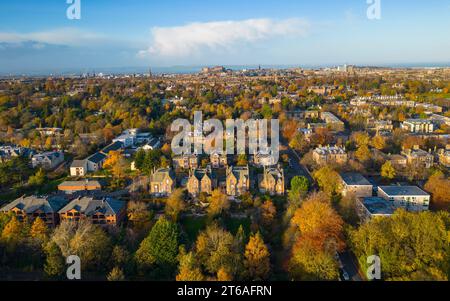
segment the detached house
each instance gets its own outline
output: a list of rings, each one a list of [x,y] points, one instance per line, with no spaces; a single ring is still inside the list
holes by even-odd
[[[239,196],[249,191],[250,189],[250,175],[248,166],[240,166],[238,167],[228,167],[226,173],[226,189],[227,195],[232,196]]]
[[[66,220],[77,222],[81,220],[90,220],[93,224],[104,225],[109,225],[116,226],[122,221],[126,214],[126,206],[125,202],[109,198],[97,199],[90,197],[81,197],[83,198],[78,198],[72,201],[60,210],[59,213],[61,221]]]
[[[38,217],[46,223],[48,227],[55,227],[58,223],[58,211],[69,202],[63,197],[44,197],[30,196],[28,197],[23,197],[19,198],[7,205],[3,207],[0,211],[5,212],[12,212],[15,214],[19,221],[23,221],[27,219],[32,222]]]
[[[170,168],[160,168],[154,172],[151,176],[150,181],[150,194],[157,196],[167,196],[171,194],[175,188],[176,181],[175,176],[173,172]]]
[[[215,175],[209,167],[205,169],[196,169],[190,171],[189,178],[187,184],[187,189],[190,194],[195,197],[199,196],[201,192],[211,194],[213,190],[217,187],[217,179]]]
[[[280,166],[276,168],[264,168],[264,172],[263,175],[260,175],[259,184],[259,188],[261,193],[268,193],[272,195],[285,195],[285,183],[284,170]]]
[[[46,170],[51,170],[55,168],[61,164],[64,160],[64,154],[65,153],[57,151],[59,152],[54,151],[56,152],[47,152],[39,154],[32,156],[31,163],[33,168],[37,168],[38,167],[42,168]]]

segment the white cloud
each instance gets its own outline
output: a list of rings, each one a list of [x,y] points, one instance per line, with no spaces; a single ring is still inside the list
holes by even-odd
[[[292,35],[293,36],[305,36],[310,26],[308,22],[302,19],[295,18],[277,21],[270,19],[251,19],[239,21],[224,21],[200,23],[193,23],[182,26],[172,27],[155,27],[151,29],[152,39],[151,44],[148,49],[140,51],[138,55],[145,56],[149,54],[170,57],[185,57],[204,49],[216,50],[222,48],[228,49],[240,45],[270,39],[275,37]]]
[[[33,42],[41,45],[37,47],[43,47],[43,44],[72,46],[83,46],[106,41],[105,36],[73,28],[61,28],[53,30],[37,32],[27,33],[0,32],[0,43],[19,44],[26,42]]]

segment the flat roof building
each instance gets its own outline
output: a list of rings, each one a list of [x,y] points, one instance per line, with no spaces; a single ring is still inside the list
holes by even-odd
[[[403,208],[409,211],[424,211],[429,209],[430,199],[430,194],[429,194],[416,186],[379,186],[378,189],[378,196],[384,199],[393,203],[396,208]]]

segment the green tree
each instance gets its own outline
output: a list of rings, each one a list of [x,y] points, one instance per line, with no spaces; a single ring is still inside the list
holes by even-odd
[[[138,264],[138,268],[144,271],[153,268],[161,272],[162,277],[170,278],[176,268],[178,251],[178,243],[179,233],[176,224],[162,217],[157,222],[153,227],[147,238],[144,239],[136,253],[135,257]]]
[[[44,267],[44,271],[47,277],[53,279],[57,279],[61,278],[65,271],[65,262],[62,254],[60,249],[56,243],[52,242],[48,242],[44,249],[46,256],[46,261]]]
[[[450,213],[442,211],[438,213],[428,212],[412,213],[399,209],[389,218],[375,218],[364,224],[360,228],[350,231],[350,239],[352,248],[358,259],[363,270],[367,269],[367,257],[374,255],[380,256],[383,279],[388,280],[448,280],[450,268],[450,238],[448,234],[450,229]]]
[[[328,166],[325,166],[316,171],[313,175],[314,177],[317,181],[320,188],[326,193],[330,196],[340,191],[341,187],[340,177],[339,175],[335,170]]]
[[[307,178],[303,176],[295,176],[291,181],[291,189],[289,192],[289,199],[294,200],[300,199],[301,198],[305,196],[309,189],[310,184]]]
[[[184,247],[180,247],[180,253],[178,257],[179,261],[179,271],[176,277],[176,281],[204,281],[205,277],[202,273],[200,266],[193,252],[186,253]]]

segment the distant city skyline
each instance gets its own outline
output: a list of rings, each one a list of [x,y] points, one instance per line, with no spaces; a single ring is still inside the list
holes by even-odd
[[[138,0],[132,1],[91,1],[81,0],[81,20],[69,20],[65,12],[69,6],[65,0],[48,0],[38,1],[25,0],[21,1],[1,1],[0,6],[0,74],[77,72],[125,68],[135,69],[187,67],[196,67],[217,65],[234,66],[255,66],[259,65],[311,67],[333,66],[345,64],[379,66],[450,66],[450,42],[447,38],[450,30],[450,1],[381,0],[381,20],[370,20],[367,16],[368,3],[364,0],[334,1],[330,0],[312,1],[285,0],[277,1],[194,1],[171,0],[160,2]]]

